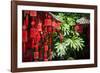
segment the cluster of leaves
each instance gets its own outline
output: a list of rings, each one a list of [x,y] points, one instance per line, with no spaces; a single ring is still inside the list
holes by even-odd
[[[74,30],[74,25],[76,25],[76,20],[84,16],[87,16],[88,18],[89,14],[74,13],[55,13],[53,11],[53,14],[55,14],[57,18],[59,18],[62,22],[60,29],[62,34],[63,34],[64,40],[63,38],[63,42],[60,42],[59,39],[57,32],[55,35],[54,33],[54,41],[53,39],[54,44],[53,55],[53,59],[61,58],[62,59],[71,59],[69,58],[73,59],[76,58],[72,56],[72,54],[69,53],[74,52],[73,54],[74,56],[75,55],[75,51],[79,51],[83,50],[84,46],[85,47],[83,38],[82,38],[80,34]]]

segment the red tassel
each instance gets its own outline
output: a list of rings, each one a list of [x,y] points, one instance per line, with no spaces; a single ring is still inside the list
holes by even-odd
[[[52,55],[52,51],[50,47],[49,52],[49,54]]]
[[[47,57],[45,60],[44,58],[44,61],[48,61]]]
[[[47,52],[44,52],[44,61],[48,61],[47,56]]]
[[[44,58],[47,58],[47,52],[44,52]]]
[[[36,38],[36,42],[38,43],[40,41],[41,37],[39,32],[38,31]]]
[[[34,32],[35,34],[34,29],[35,28],[30,28],[30,38],[33,38],[34,36]]]
[[[48,12],[45,12],[45,16],[47,19],[48,13]]]
[[[48,50],[48,45],[44,45],[44,51],[47,52]]]
[[[35,47],[35,51],[38,51],[38,44],[36,44]]]
[[[48,41],[47,39],[44,43],[44,45],[47,45]]]
[[[50,62],[52,59],[52,55],[49,56]]]
[[[49,59],[52,60],[52,51],[50,47],[49,52]]]
[[[38,59],[39,57],[39,52],[34,52],[34,59]]]
[[[35,43],[33,39],[32,41],[32,48],[34,48],[34,43]]]
[[[24,21],[24,25],[28,26],[28,15],[27,15]]]
[[[24,30],[22,32],[22,40],[23,42],[27,42],[28,40],[27,36],[27,32],[28,31]]]

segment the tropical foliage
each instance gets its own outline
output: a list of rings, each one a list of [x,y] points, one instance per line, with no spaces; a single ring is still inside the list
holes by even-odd
[[[53,57],[54,61],[56,59],[62,59],[60,60],[65,59],[75,59],[77,58],[77,54],[76,56],[77,52],[83,51],[82,50],[86,47],[85,45],[85,41],[83,37],[82,38],[83,33],[82,35],[83,31],[83,27],[85,26],[77,25],[76,20],[81,18],[82,17],[89,17],[89,14],[74,13],[59,13],[53,12],[53,14],[55,14],[57,18],[58,18],[60,19],[62,23],[60,27],[60,33],[61,31],[63,38],[61,43],[59,39],[60,37],[59,38],[58,33],[54,33],[53,39],[54,38],[53,40],[54,44],[53,42],[54,46],[53,53]]]

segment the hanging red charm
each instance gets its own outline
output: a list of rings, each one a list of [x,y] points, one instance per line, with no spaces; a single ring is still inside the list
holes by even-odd
[[[22,27],[22,30],[26,30],[27,28],[26,24],[25,26],[24,24]]]
[[[44,25],[47,26],[51,26],[52,22],[52,20],[50,19],[45,19],[44,21]]]
[[[82,24],[76,24],[74,27],[75,31],[79,32],[77,33],[82,33],[83,32],[83,28]]]
[[[35,28],[30,28],[30,38],[33,38],[34,36],[34,32],[35,34],[34,29]]]
[[[44,61],[48,61],[47,54],[47,52],[44,52]]]
[[[28,16],[27,14],[24,21],[24,25],[28,26]]]
[[[31,23],[32,27],[35,26],[36,22],[34,17],[33,16]]]
[[[37,26],[37,30],[40,32],[42,32],[42,23],[40,21]]]
[[[37,11],[30,11],[30,16],[37,16]]]
[[[47,18],[51,19],[52,17],[52,16],[48,14],[47,17]]]
[[[37,29],[32,27],[31,29],[30,27],[30,38],[36,39],[38,33]]]
[[[57,26],[57,25],[56,21],[53,21],[52,24],[53,28],[56,28]]]

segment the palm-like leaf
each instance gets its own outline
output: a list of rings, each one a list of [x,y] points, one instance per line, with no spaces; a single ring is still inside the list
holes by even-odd
[[[55,48],[58,56],[62,56],[61,57],[66,54],[66,49],[67,49],[65,45],[65,43],[56,43],[55,45],[56,47]]]

